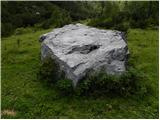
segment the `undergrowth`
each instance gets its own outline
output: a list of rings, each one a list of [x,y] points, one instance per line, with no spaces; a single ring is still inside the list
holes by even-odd
[[[114,94],[126,97],[126,96],[135,95],[139,95],[142,97],[144,96],[151,91],[151,88],[146,82],[148,78],[147,77],[144,73],[134,68],[134,65],[131,60],[131,62],[129,62],[129,65],[128,70],[120,75],[110,75],[104,72],[95,73],[94,75],[87,75],[86,77],[79,81],[79,82],[75,88],[73,88],[73,85],[72,80],[65,78],[65,73],[61,70],[60,69],[59,65],[53,59],[49,58],[43,62],[40,67],[40,70],[38,75],[41,80],[44,80],[50,84],[54,85],[57,89],[60,94],[65,95],[73,95],[84,96],[103,96],[107,94]]]
[[[87,95],[85,96],[92,95],[100,95],[113,94],[122,96],[126,97],[124,96],[134,95],[139,94],[137,95],[143,96],[146,94],[147,94],[149,87],[145,82],[148,78],[142,73],[138,71],[134,68],[130,68],[130,69],[126,71],[126,72],[122,74],[117,76],[113,75],[110,75],[103,72],[97,74],[92,76],[90,76],[82,81],[78,84],[77,89],[78,94],[83,95]]]

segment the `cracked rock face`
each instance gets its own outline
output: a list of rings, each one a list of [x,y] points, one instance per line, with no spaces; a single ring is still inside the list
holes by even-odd
[[[71,24],[65,26],[61,28],[54,29],[54,30],[41,36],[40,38],[41,46],[41,57],[43,61],[49,56],[50,57],[58,63],[60,67],[60,69],[64,71],[67,78],[73,80],[74,85],[76,86],[77,82],[85,76],[92,73],[102,71],[107,73],[108,74],[120,74],[126,70],[126,67],[127,57],[129,53],[126,41],[123,33],[119,31],[107,30],[103,30],[87,26],[80,24]]]

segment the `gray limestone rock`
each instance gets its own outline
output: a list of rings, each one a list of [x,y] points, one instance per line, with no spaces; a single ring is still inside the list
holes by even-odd
[[[77,82],[81,79],[88,74],[90,74],[102,70],[109,74],[119,74],[123,73],[126,69],[126,67],[127,57],[129,53],[127,45],[124,34],[122,32],[118,31],[108,30],[104,30],[91,27],[81,24],[71,24],[65,26],[61,28],[54,29],[54,30],[41,36],[40,38],[41,46],[41,57],[43,62],[48,56],[50,57],[58,63],[60,67],[60,69],[64,71],[67,78],[72,79],[75,86],[76,86]]]

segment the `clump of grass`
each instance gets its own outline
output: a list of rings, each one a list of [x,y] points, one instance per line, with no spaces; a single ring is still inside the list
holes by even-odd
[[[30,33],[34,32],[32,28],[30,27],[25,27],[27,28],[20,27],[22,28],[17,28],[15,31],[15,35],[21,35],[26,33]]]

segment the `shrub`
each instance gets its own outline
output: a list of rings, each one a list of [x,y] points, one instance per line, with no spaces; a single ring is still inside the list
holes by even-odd
[[[46,21],[42,23],[40,27],[44,29],[47,29],[51,27],[51,25],[50,20],[46,20]]]
[[[127,96],[133,94],[138,94],[145,95],[147,92],[147,87],[145,81],[147,78],[145,75],[133,68],[130,68],[128,71],[121,75],[120,76],[108,75],[102,72],[95,75],[91,76],[87,79],[85,79],[79,83],[77,87],[76,92],[79,95],[100,95],[111,94],[109,93],[120,95]]]
[[[2,29],[1,33],[2,37],[4,37],[8,36],[12,34],[14,29],[13,25],[9,23],[2,23],[1,26],[1,31]]]
[[[140,20],[136,21],[132,19],[131,18],[130,23],[131,27],[134,28],[139,28],[143,29],[147,27],[149,23],[148,24],[147,20]]]
[[[120,31],[127,32],[129,28],[129,22],[124,22],[120,23],[114,26],[113,28]]]
[[[56,89],[57,87],[58,91],[60,91],[61,94],[66,95],[71,95],[73,92],[73,85],[71,80],[67,79],[60,79],[62,80],[58,80],[56,84]]]
[[[88,24],[88,25],[96,27],[107,28],[108,29],[112,27],[113,26],[112,19],[110,18],[106,19],[102,18],[97,18],[95,19],[91,19]]]
[[[95,19],[91,19],[88,24],[88,25],[101,28],[109,29],[110,28],[125,32],[127,32],[129,28],[130,27],[129,22],[124,22],[122,21],[117,23],[113,23],[116,22],[111,18],[106,18],[108,19],[102,18],[97,18]]]
[[[73,93],[73,88],[72,81],[67,79],[65,79],[65,75],[63,71],[61,70],[60,69],[59,65],[54,60],[50,58],[48,58],[41,64],[40,69],[38,76],[40,80],[44,80],[47,81],[47,82],[52,84],[57,89],[60,94],[67,95],[71,95],[69,94]]]
[[[52,60],[54,59],[48,58],[42,63],[41,62],[40,70],[38,76],[41,80],[45,80],[51,83],[55,83],[59,80],[64,77],[64,74],[62,70],[61,72],[59,65],[55,62],[57,61]]]
[[[67,24],[71,23],[71,19],[69,15],[66,11],[56,8],[55,7],[52,13],[50,18],[42,23],[41,26],[43,29],[47,29],[51,27],[61,27]]]

